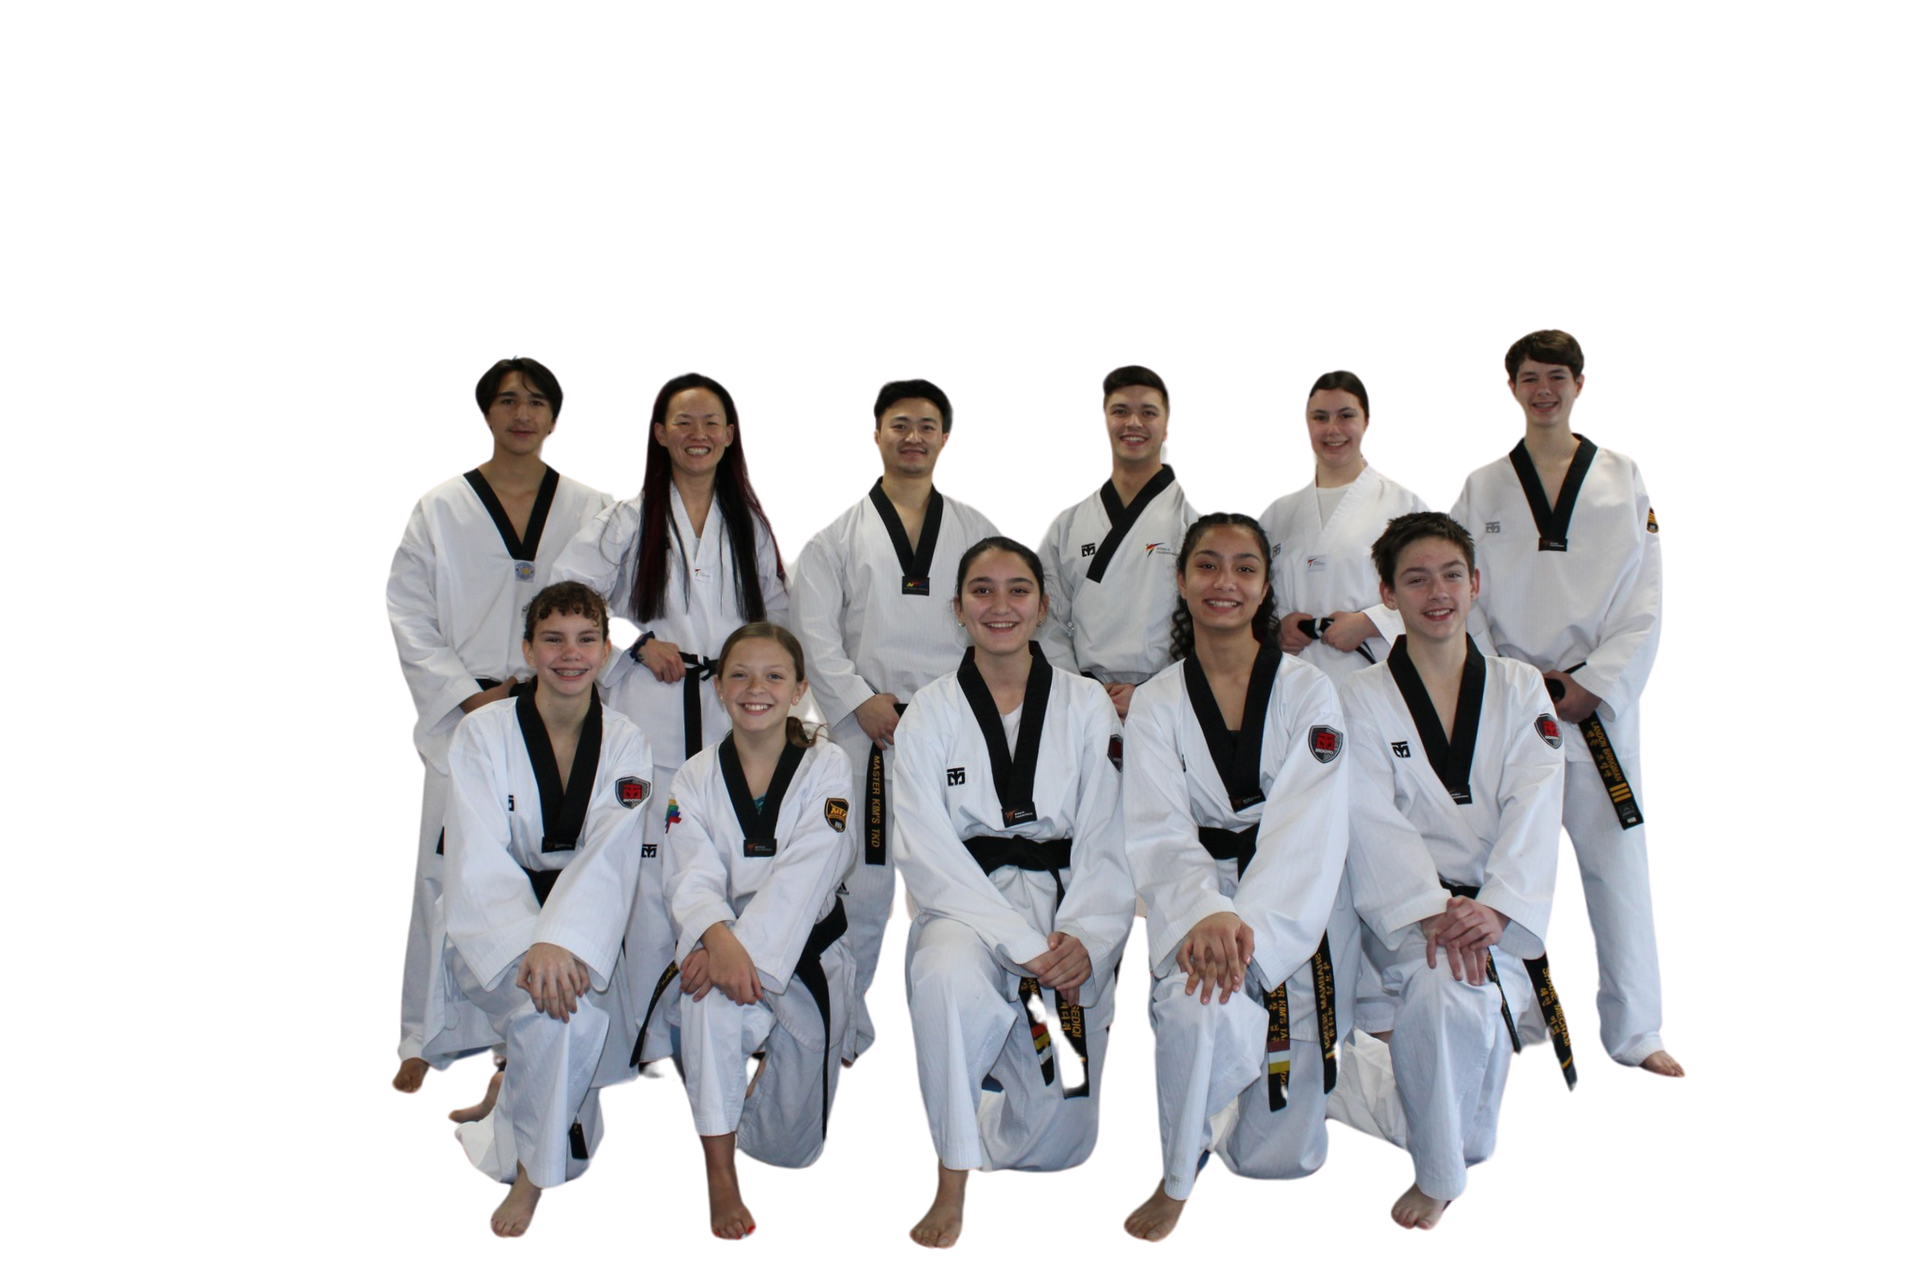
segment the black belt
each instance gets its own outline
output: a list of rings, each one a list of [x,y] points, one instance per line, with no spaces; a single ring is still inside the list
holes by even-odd
[[[872,743],[868,761],[867,800],[863,825],[866,842],[864,865],[880,866],[886,864],[887,842],[885,824],[885,795],[884,748],[878,741]],[[895,703],[896,714],[904,714],[907,704]]]
[[[1618,822],[1622,829],[1630,829],[1644,822],[1623,767],[1597,711],[1579,723],[1580,730],[1615,809]],[[1545,683],[1550,696],[1556,703],[1565,693],[1565,686],[1560,680],[1548,679]],[[1567,670],[1569,674],[1583,666],[1584,661]]]
[[[830,1105],[830,1086],[833,1057],[838,1050],[833,1040],[830,991],[820,960],[826,948],[845,934],[848,923],[843,901],[836,895],[831,913],[815,924],[804,944],[800,957],[793,972],[793,978],[801,982],[813,996],[821,1018],[823,1039],[822,1082],[822,1139],[826,1136]]]
[[[1038,841],[1016,836],[975,836],[962,842],[985,874],[1006,866],[1051,874],[1056,886],[1056,908],[1065,897],[1061,872],[1071,867],[1072,838]],[[1027,975],[1020,981],[1019,996],[1036,1052],[1040,1057],[1043,1082],[1052,1084],[1055,1077],[1051,1038],[1044,1021],[1036,1018],[1028,1001],[1036,997],[1044,1001],[1038,981]],[[1087,1096],[1090,1090],[1084,1007],[1059,999],[1055,994],[1063,1032],[1083,1064],[1082,1084],[1066,1092],[1066,1096]]]
[[[1336,1048],[1337,1030],[1334,977],[1329,941],[1325,932],[1310,962],[1314,980],[1316,1011],[1321,1043],[1323,1093],[1330,1093],[1337,1079]],[[1282,1109],[1286,1104],[1290,1073],[1290,1018],[1284,978],[1264,995],[1268,1016],[1268,1098],[1270,1111]],[[1244,876],[1256,849],[1257,826],[1236,831],[1213,827],[1200,827],[1197,834],[1204,849],[1218,861],[1234,860],[1238,874]]]
[[[1551,981],[1548,958],[1544,952],[1538,959],[1523,961],[1552,1040],[1567,1087],[1571,1090],[1577,1082],[1570,1037],[1563,1008]],[[1487,974],[1501,994],[1503,1019],[1507,1027],[1514,1052],[1521,1052],[1521,1040],[1490,952],[1487,961]],[[1476,900],[1481,887],[1454,883],[1441,878],[1440,883],[1450,894]]]
[[[475,680],[481,691],[487,691],[497,687],[503,682],[497,679],[486,677],[476,677]]]
[[[679,656],[686,668],[683,677],[683,713],[684,759],[690,759],[704,747],[702,704],[699,681],[716,677],[719,670],[718,659],[704,659],[700,655],[681,652]]]
[[[1303,617],[1297,621],[1297,628],[1311,639],[1316,640],[1320,639],[1326,630],[1334,624],[1335,619],[1331,616],[1321,618]],[[1371,664],[1378,662],[1365,640],[1352,651],[1359,654]]]

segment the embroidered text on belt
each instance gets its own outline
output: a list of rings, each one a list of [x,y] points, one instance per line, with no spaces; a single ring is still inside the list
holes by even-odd
[[[1570,1037],[1563,1008],[1551,981],[1548,958],[1544,952],[1538,959],[1523,961],[1549,1031],[1567,1087],[1571,1090],[1577,1082]],[[1493,958],[1489,952],[1487,963],[1487,975],[1501,994],[1503,1018],[1507,1027],[1514,1052],[1519,1053],[1522,1047],[1518,1031],[1505,996]],[[1476,899],[1481,887],[1454,883],[1441,878],[1440,885],[1454,896]]]
[[[1597,710],[1578,724],[1616,813],[1621,829],[1630,829],[1644,822],[1623,767]],[[1545,682],[1549,693],[1556,703],[1565,693],[1565,686],[1561,681],[1550,679]],[[1567,669],[1569,674],[1585,666],[1583,661]]]
[[[867,792],[863,829],[866,845],[864,852],[864,865],[885,866],[886,858],[884,746],[875,740],[871,746],[868,763]],[[904,714],[907,708],[905,703],[895,703],[896,714]]]
[[[1056,885],[1056,908],[1065,897],[1061,872],[1071,867],[1071,838],[1038,841],[1016,836],[982,836],[973,837],[963,842],[985,874],[1007,866],[1051,875]],[[1044,1001],[1038,981],[1026,975],[1020,981],[1019,999],[1026,1014],[1036,1053],[1040,1057],[1043,1082],[1052,1085],[1055,1075],[1051,1038],[1044,1019],[1036,1014],[1034,1005]],[[1062,1031],[1082,1064],[1080,1083],[1064,1090],[1066,1097],[1086,1096],[1091,1092],[1084,1006],[1060,999],[1055,995]]]

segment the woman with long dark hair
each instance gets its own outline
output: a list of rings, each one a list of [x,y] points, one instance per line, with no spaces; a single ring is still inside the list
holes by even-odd
[[[1209,1147],[1242,1176],[1290,1179],[1314,1172],[1326,1158],[1325,1091],[1332,1087],[1341,1025],[1334,998],[1350,1003],[1348,977],[1358,964],[1357,926],[1342,886],[1348,828],[1343,721],[1332,681],[1306,662],[1284,655],[1273,639],[1267,536],[1249,516],[1215,512],[1193,523],[1179,552],[1171,666],[1135,691],[1128,722],[1124,806],[1130,870],[1147,910],[1151,999],[1163,1149],[1163,1177],[1124,1225],[1136,1237],[1157,1241],[1173,1230]],[[1238,1110],[1218,1134],[1209,1121],[1238,1097]]]
[[[774,537],[748,476],[734,402],[722,384],[700,373],[687,373],[665,383],[653,404],[643,488],[638,496],[615,504],[580,532],[553,569],[552,581],[579,580],[605,595],[615,612],[641,629],[641,640],[611,660],[600,678],[609,705],[637,723],[653,749],[655,789],[666,792],[684,760],[725,736],[730,723],[711,682],[725,638],[746,622],[788,620],[786,577]],[[651,996],[651,984],[669,963],[672,944],[657,859],[647,859],[643,868],[642,902],[657,916],[646,955],[630,957],[630,970]],[[664,1028],[654,1026],[647,1061],[665,1054]]]

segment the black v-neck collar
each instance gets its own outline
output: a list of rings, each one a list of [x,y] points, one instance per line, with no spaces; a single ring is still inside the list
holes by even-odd
[[[1010,753],[1003,720],[992,694],[977,667],[974,648],[968,647],[957,672],[958,683],[987,743],[996,794],[1002,809],[1003,825],[1011,827],[1036,820],[1034,793],[1041,738],[1052,681],[1052,669],[1037,643],[1028,642],[1032,662],[1024,697],[1017,743]]]
[[[1238,735],[1228,730],[1206,675],[1196,658],[1189,654],[1182,667],[1190,704],[1204,734],[1210,756],[1233,809],[1238,813],[1264,800],[1261,784],[1260,763],[1265,721],[1282,654],[1277,644],[1261,644],[1250,675]]]
[[[597,688],[590,689],[590,706],[581,730],[571,771],[563,787],[550,737],[530,691],[515,698],[516,714],[538,787],[542,819],[542,851],[550,853],[575,849],[589,808],[599,760],[602,738],[602,710]]]
[[[731,730],[719,746],[719,763],[732,807],[743,835],[743,854],[747,857],[771,857],[777,850],[776,830],[782,802],[806,751],[790,742],[785,745],[760,806],[756,807]]]
[[[1542,483],[1523,438],[1510,453],[1509,457],[1530,507],[1539,537],[1539,550],[1565,552],[1568,548],[1568,532],[1578,494],[1597,452],[1597,447],[1585,437],[1576,434],[1579,444],[1565,476],[1556,503],[1549,507]]]
[[[510,519],[494,490],[477,468],[465,474],[464,478],[469,484],[493,521],[510,556],[519,561],[535,560],[543,531],[557,491],[559,473],[548,465],[532,507],[524,537],[517,536]]]
[[[1123,505],[1111,479],[1104,483],[1098,493],[1111,523],[1110,531],[1102,541],[1087,570],[1087,582],[1100,582],[1109,564],[1127,535],[1149,504],[1175,482],[1172,466],[1163,466],[1136,495],[1132,503]]]
[[[888,533],[902,572],[902,595],[931,595],[930,573],[942,520],[944,501],[937,490],[931,490],[917,548],[910,544],[896,508],[884,491],[882,480],[877,480],[868,494]]]
[[[1449,742],[1430,696],[1409,654],[1404,636],[1397,638],[1388,656],[1388,667],[1415,722],[1429,763],[1457,805],[1472,804],[1470,779],[1486,681],[1486,662],[1470,637],[1453,724],[1453,735]]]

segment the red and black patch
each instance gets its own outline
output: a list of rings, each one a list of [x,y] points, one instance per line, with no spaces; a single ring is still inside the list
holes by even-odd
[[[1118,733],[1110,735],[1107,751],[1107,758],[1117,772],[1123,771],[1123,743],[1122,736]]]
[[[1557,720],[1553,715],[1542,714],[1536,718],[1534,725],[1535,731],[1550,748],[1558,751],[1563,746]]]
[[[614,783],[615,796],[623,808],[635,809],[645,802],[650,792],[649,784],[642,779],[634,776],[623,776]]]
[[[1329,725],[1317,724],[1309,729],[1309,748],[1314,758],[1322,763],[1332,763],[1340,754],[1344,741],[1343,733]]]
[[[849,811],[848,801],[843,798],[828,798],[825,802],[825,821],[835,832],[844,832]]]

